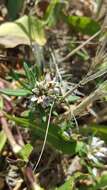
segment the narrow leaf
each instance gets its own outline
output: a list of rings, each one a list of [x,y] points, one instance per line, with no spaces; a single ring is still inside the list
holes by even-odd
[[[72,140],[67,141],[62,138],[59,133],[59,130],[57,126],[50,125],[48,133],[47,142],[48,143],[54,147],[58,150],[66,154],[75,154],[76,152],[76,148],[77,144],[76,141],[70,141]],[[6,115],[8,119],[15,121],[16,123],[21,125],[22,127],[26,127],[30,129],[32,133],[32,136],[35,136],[36,138],[44,140],[45,135],[46,131],[46,127],[44,126],[39,126],[40,124],[37,118],[36,121],[37,122],[32,122],[27,119],[19,117],[8,115],[10,114],[4,114]]]
[[[26,96],[32,94],[31,91],[29,91],[25,89],[16,89],[2,88],[4,89],[0,89],[0,93],[7,94],[5,95],[12,96]]]
[[[0,153],[2,151],[6,143],[6,141],[7,139],[5,134],[3,130],[0,132]]]
[[[54,26],[58,21],[61,16],[61,12],[64,5],[64,0],[62,3],[62,0],[52,0],[49,5],[46,11],[44,18],[46,22],[49,27]]]

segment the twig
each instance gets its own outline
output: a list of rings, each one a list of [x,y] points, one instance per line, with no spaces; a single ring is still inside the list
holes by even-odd
[[[87,40],[79,46],[76,48],[66,56],[57,62],[60,63],[66,61],[73,55],[78,51],[81,49],[88,43],[100,34],[102,30],[100,30],[92,36]]]
[[[43,144],[40,155],[39,156],[37,163],[34,165],[33,170],[35,172],[39,164],[44,151],[46,143],[48,132],[51,118],[52,110],[54,105],[54,101],[51,106],[48,119],[48,123],[47,124],[45,136]]]
[[[79,87],[86,84],[91,81],[102,76],[107,73],[107,69],[106,68],[101,70],[100,70],[95,73],[91,75],[88,74],[92,72],[90,71],[88,72],[86,76],[86,77],[83,78],[79,83],[74,86],[75,87],[71,89],[63,95],[62,99],[64,99],[68,96],[74,92],[74,90],[75,90]]]

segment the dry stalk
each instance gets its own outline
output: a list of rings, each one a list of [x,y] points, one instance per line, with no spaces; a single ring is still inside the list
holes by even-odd
[[[65,57],[58,61],[58,63],[61,63],[68,60],[68,59],[78,51],[84,47],[86,45],[92,40],[100,34],[102,30],[100,30],[92,36],[87,40],[80,45],[67,55]]]
[[[1,111],[0,114],[0,119],[2,126],[2,127],[4,131],[11,146],[14,153],[18,153],[22,148],[21,146],[17,144],[12,134],[10,128],[9,130],[8,124],[6,120],[6,119],[2,113]]]
[[[75,116],[79,116],[84,113],[84,112],[90,104],[91,104],[95,101],[105,96],[106,94],[107,96],[107,92],[105,92],[104,87],[105,89],[106,81],[103,86],[103,84],[97,89],[87,97],[83,99],[83,101],[78,105],[76,107],[70,106],[70,109],[60,116],[59,117],[56,122],[58,123],[63,121],[64,119],[67,120],[71,120],[73,118],[73,114]],[[71,113],[73,113],[72,116],[71,118]]]

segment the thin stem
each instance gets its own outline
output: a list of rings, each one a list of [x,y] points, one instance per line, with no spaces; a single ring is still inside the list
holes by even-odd
[[[40,155],[39,156],[37,163],[34,165],[33,171],[35,172],[39,164],[44,151],[46,143],[48,132],[50,124],[51,117],[52,111],[54,105],[54,101],[51,106],[48,119],[48,123],[47,124],[45,136],[43,144]]]
[[[101,33],[101,30],[100,30],[92,36],[87,40],[76,48],[66,56],[57,62],[60,63],[61,63],[68,60],[68,59],[78,51],[81,49],[88,43],[96,37]]]

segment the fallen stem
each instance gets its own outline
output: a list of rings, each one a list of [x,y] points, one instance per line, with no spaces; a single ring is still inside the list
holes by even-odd
[[[100,30],[92,36],[87,40],[76,48],[66,56],[57,62],[60,63],[61,63],[68,60],[68,59],[78,51],[81,49],[88,43],[100,34],[102,30]]]

